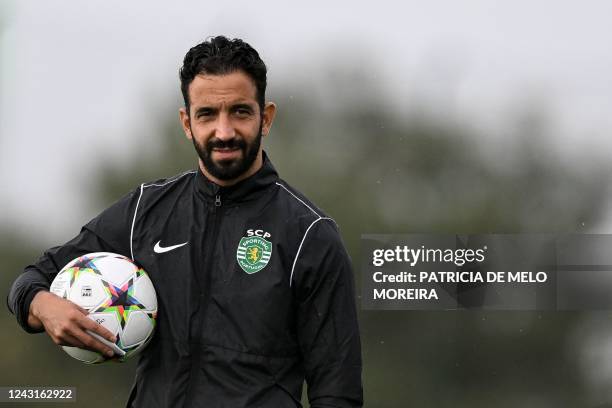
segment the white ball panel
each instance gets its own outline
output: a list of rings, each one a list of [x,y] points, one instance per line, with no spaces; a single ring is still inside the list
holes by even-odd
[[[124,328],[121,338],[121,343],[124,348],[130,348],[142,342],[144,342],[151,333],[154,327],[152,321],[146,312],[140,311],[132,311],[130,314]]]
[[[120,361],[125,361],[134,357],[141,353],[148,345],[153,337],[154,336],[149,336],[145,341],[133,348],[127,351],[126,355],[120,358]]]
[[[92,272],[85,272],[88,270],[84,270],[80,272],[71,288],[69,290],[67,298],[71,301],[84,308],[89,310],[99,305],[109,297],[98,275]]]
[[[92,313],[88,315],[88,319],[89,318],[95,321],[103,326],[115,335],[119,334],[120,328],[120,323],[116,313],[106,312],[95,312],[97,313]]]
[[[102,258],[96,259],[94,263],[97,269],[101,271],[104,279],[116,286],[120,286],[123,284],[133,276],[137,270],[137,267],[133,264],[125,259],[108,256]]]
[[[153,285],[148,275],[141,275],[136,281],[134,285],[134,296],[147,310],[152,311],[157,311],[157,304],[156,293]]]
[[[63,298],[67,296],[67,292],[70,286],[71,273],[67,271],[61,271],[55,278],[50,288],[50,292],[58,296]]]
[[[87,350],[76,347],[62,346],[63,349],[72,357],[85,363],[92,364],[101,362],[105,360],[105,357],[100,354],[100,353]]]
[[[122,256],[120,255],[107,252],[96,252],[94,253],[90,253],[82,255],[84,256],[78,257],[76,258],[71,261],[62,268],[62,270],[67,269],[71,267],[80,261],[82,257],[85,256],[90,259],[94,258],[95,257],[116,256]]]

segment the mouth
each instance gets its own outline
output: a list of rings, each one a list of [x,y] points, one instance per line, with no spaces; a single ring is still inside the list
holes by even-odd
[[[213,148],[212,151],[213,158],[217,160],[227,160],[234,159],[239,157],[241,153],[241,149],[238,147],[234,147],[232,148]]]

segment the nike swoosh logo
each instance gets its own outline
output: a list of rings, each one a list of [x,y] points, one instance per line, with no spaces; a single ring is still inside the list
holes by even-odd
[[[184,242],[184,243],[166,247],[162,247],[160,244],[161,241],[159,241],[155,244],[154,248],[154,252],[157,253],[163,253],[168,252],[183,246],[187,244],[189,242]]]

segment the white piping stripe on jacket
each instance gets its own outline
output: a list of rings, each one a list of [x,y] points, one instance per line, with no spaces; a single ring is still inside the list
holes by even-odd
[[[304,242],[309,231],[314,224],[321,220],[329,220],[334,221],[330,218],[328,217],[319,217],[319,218],[313,221],[307,229],[301,241],[293,263],[290,276],[289,284],[290,288],[292,284],[292,279],[294,272],[294,270]]]
[[[140,187],[140,191],[139,198],[138,198],[135,210],[131,227],[130,236],[130,247],[131,257],[132,261],[135,261],[134,257],[133,248],[133,235],[136,218],[139,204],[142,196],[144,187],[144,182]]]
[[[307,229],[301,241],[292,265],[289,282],[289,286],[292,287],[292,279],[297,261],[301,251],[304,242],[309,231],[314,224],[321,220],[329,220],[335,223],[335,221],[328,217],[323,217],[319,214],[302,200],[293,193],[286,187],[282,184],[276,181],[276,185],[280,186],[287,192],[311,211],[315,214],[318,218],[311,223]]]
[[[309,209],[316,215],[319,217],[321,217],[321,215],[319,214],[313,209],[309,206],[302,200],[293,193],[282,184],[277,182],[276,183],[277,185],[281,187],[296,199]]]
[[[197,172],[196,170],[192,170],[194,171],[189,171],[182,174],[172,179],[166,181],[166,182],[159,184],[151,184],[145,185],[143,184],[146,189],[146,187],[157,186],[164,186],[177,180],[188,174],[193,174]]]
[[[189,171],[182,174],[161,184],[153,184],[145,185],[143,182],[140,186],[140,192],[135,209],[131,227],[130,234],[130,248],[131,258],[134,262],[133,241],[133,235],[137,214],[140,201],[143,194],[144,188],[154,186],[163,186],[175,181],[179,179],[188,174],[193,174],[198,171]]]

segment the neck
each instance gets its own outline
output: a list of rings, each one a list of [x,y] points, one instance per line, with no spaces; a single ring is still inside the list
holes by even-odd
[[[261,148],[255,160],[249,169],[236,178],[228,180],[222,180],[215,177],[208,172],[203,163],[202,160],[199,160],[199,167],[202,172],[206,177],[209,180],[218,185],[222,187],[228,187],[233,185],[255,174],[262,167],[263,163],[263,156]]]

